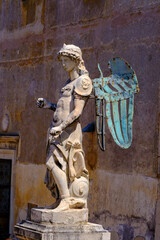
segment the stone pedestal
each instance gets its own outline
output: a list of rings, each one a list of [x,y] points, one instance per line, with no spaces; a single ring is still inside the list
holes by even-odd
[[[78,209],[70,210],[62,212],[54,212],[53,210],[43,209],[32,209],[31,216],[31,221],[26,220],[21,223],[17,224],[14,228],[14,232],[18,239],[29,240],[87,240],[111,240],[109,231],[104,230],[102,226],[97,224],[88,223],[88,209]]]
[[[74,225],[75,224],[80,224],[87,223],[88,221],[88,210],[87,208],[79,209],[74,209],[65,211],[57,212],[52,211],[54,210],[48,209],[39,209],[33,208],[31,211],[31,221],[39,223],[43,222],[44,223],[58,224],[62,224],[66,225],[70,224]]]

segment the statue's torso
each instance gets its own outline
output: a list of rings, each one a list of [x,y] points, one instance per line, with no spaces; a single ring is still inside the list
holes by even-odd
[[[61,90],[60,98],[57,103],[57,107],[55,112],[54,113],[53,117],[52,126],[57,126],[61,124],[73,110],[74,108],[74,100],[76,95],[80,96],[77,98],[82,98],[86,101],[92,90],[92,82],[88,75],[86,74],[83,75],[72,81],[67,81],[67,83]]]
[[[74,81],[72,81],[64,86],[61,90],[60,94],[60,98],[57,103],[57,107],[55,113],[54,111],[53,120],[53,126],[58,126],[65,119],[66,119],[69,114],[73,111],[74,107],[74,99],[73,95],[74,83],[75,85]]]

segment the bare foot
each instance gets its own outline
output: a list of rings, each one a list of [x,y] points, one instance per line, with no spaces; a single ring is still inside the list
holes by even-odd
[[[69,197],[71,198],[66,198],[61,200],[60,205],[59,203],[58,207],[53,210],[54,212],[65,211],[71,209],[81,209],[86,207],[86,200],[82,199],[76,198]]]
[[[64,211],[69,209],[69,205],[68,198],[64,198],[66,199],[62,199],[60,203],[57,208],[56,207],[53,211],[55,212]]]

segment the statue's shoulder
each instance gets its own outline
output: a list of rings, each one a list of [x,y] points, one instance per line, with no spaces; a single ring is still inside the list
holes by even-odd
[[[75,84],[74,85],[75,89],[74,90],[78,95],[85,96],[89,96],[91,94],[92,90],[92,80],[90,78],[87,74],[85,74],[81,76],[75,80]]]

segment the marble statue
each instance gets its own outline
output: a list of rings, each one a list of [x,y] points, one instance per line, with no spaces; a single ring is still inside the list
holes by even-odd
[[[45,178],[45,183],[48,188],[57,201],[52,207],[57,211],[61,211],[79,208],[87,208],[87,200],[89,185],[88,176],[88,171],[86,168],[84,154],[82,146],[82,132],[79,118],[83,111],[83,110],[92,91],[92,82],[86,69],[83,61],[81,49],[74,45],[66,45],[65,43],[58,53],[58,59],[62,64],[64,70],[68,72],[69,78],[66,82],[60,93],[60,97],[57,104],[49,103],[45,98],[38,98],[37,105],[39,108],[50,109],[54,111],[53,118],[48,133],[47,141],[48,141],[46,162],[47,170]]]
[[[61,62],[63,67],[69,74],[69,78],[61,90],[60,97],[57,104],[49,103],[45,98],[38,98],[37,105],[39,108],[50,109],[54,111],[53,118],[48,132],[47,143],[47,158],[46,163],[47,169],[45,179],[45,184],[51,192],[56,201],[53,205],[47,208],[31,208],[30,219],[16,225],[14,229],[16,236],[20,239],[44,239],[48,240],[53,239],[58,239],[62,240],[69,239],[88,239],[107,240],[111,240],[111,234],[100,225],[87,222],[88,218],[87,199],[89,187],[89,176],[86,168],[84,154],[82,146],[82,132],[79,118],[83,110],[92,91],[92,82],[96,106],[96,124],[99,146],[104,152],[105,148],[105,121],[106,121],[112,136],[117,145],[123,148],[127,148],[131,145],[132,139],[132,128],[134,104],[134,94],[139,92],[138,82],[135,72],[129,64],[123,59],[118,57],[110,60],[108,66],[111,71],[111,76],[104,77],[99,64],[100,77],[91,80],[85,67],[80,48],[74,45],[64,45],[58,53],[58,58]]]

